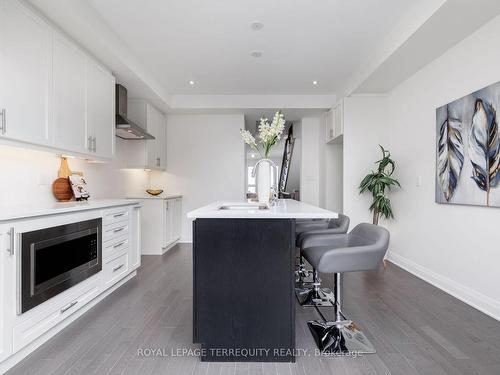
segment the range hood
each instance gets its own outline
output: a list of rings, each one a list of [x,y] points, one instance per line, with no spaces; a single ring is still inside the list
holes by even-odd
[[[128,140],[142,140],[155,139],[155,137],[150,134],[143,128],[127,118],[127,89],[123,86],[117,83],[115,87],[116,114],[115,118],[116,128],[115,136]]]

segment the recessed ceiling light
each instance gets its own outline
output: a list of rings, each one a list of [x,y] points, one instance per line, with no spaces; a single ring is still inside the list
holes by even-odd
[[[251,23],[251,29],[255,31],[257,31],[261,30],[264,26],[265,25],[261,22],[257,21]]]
[[[251,54],[252,57],[258,58],[262,56],[262,52],[260,51],[252,51]]]
[[[319,81],[316,80],[312,81],[313,86],[314,85],[317,85],[319,83],[317,82]]]
[[[189,83],[192,87],[195,83],[193,80],[190,80]]]

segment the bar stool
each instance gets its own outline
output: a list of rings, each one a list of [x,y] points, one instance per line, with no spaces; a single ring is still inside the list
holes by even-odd
[[[296,230],[296,245],[299,249],[299,263],[297,271],[296,288],[296,296],[301,306],[314,306],[313,299],[318,303],[327,306],[332,306],[328,295],[331,294],[331,290],[324,288],[320,288],[321,282],[317,271],[312,269],[313,280],[307,280],[311,273],[310,271],[306,269],[302,254],[303,248],[303,239],[310,236],[315,236],[319,237],[343,234],[347,233],[350,221],[349,217],[340,213],[338,218],[329,220],[323,224],[313,222],[308,224],[303,223],[296,225],[299,227],[299,231]]]
[[[313,235],[305,236],[302,244],[304,257],[318,272],[334,274],[334,289],[333,304],[335,316],[335,321],[328,321],[319,309],[317,303],[315,306],[323,321],[311,321],[307,323],[319,349],[324,352],[337,353],[355,352],[360,353],[375,353],[375,349],[366,336],[362,333],[354,322],[346,318],[342,311],[342,296],[341,273],[350,272],[375,270],[380,266],[388,247],[390,235],[386,229],[372,224],[363,223],[356,226],[350,233],[343,235],[327,235],[319,236]]]

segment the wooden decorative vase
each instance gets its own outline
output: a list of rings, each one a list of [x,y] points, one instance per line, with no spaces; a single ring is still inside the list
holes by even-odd
[[[54,197],[59,201],[70,201],[73,197],[73,193],[71,185],[69,179],[70,174],[71,176],[71,171],[68,165],[66,157],[61,157],[61,163],[60,168],[58,174],[58,178],[53,182],[52,189]]]
[[[70,182],[68,178],[58,178],[53,182],[52,189],[54,197],[59,201],[70,201],[73,197],[73,193]]]

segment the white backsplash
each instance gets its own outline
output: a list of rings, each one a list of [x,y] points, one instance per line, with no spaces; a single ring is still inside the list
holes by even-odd
[[[60,164],[60,159],[55,152],[37,151],[29,149],[0,145],[0,206],[13,206],[19,204],[44,204],[56,201],[52,194],[52,183],[57,177]],[[115,157],[112,161],[104,163],[93,163],[80,159],[68,159],[69,168],[73,171],[82,171],[87,181],[91,198],[121,198],[131,195],[143,194],[150,184],[150,173],[142,170],[136,170],[122,169],[125,167],[124,156],[126,152],[127,142],[117,138],[116,143],[116,152]]]

